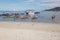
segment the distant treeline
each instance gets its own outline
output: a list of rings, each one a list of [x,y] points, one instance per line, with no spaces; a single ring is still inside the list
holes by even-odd
[[[60,11],[60,7],[55,7],[55,8],[44,10],[45,11]]]

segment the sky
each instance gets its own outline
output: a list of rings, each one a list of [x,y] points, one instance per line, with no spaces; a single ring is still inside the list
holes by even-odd
[[[60,0],[0,0],[0,10],[11,10],[18,11],[22,11],[23,10],[24,11],[29,9],[39,11],[52,8],[56,7],[60,7]]]

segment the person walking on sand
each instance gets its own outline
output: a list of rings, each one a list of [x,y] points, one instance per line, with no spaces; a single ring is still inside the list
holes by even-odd
[[[53,22],[55,22],[55,20],[56,16],[54,15],[51,17]]]

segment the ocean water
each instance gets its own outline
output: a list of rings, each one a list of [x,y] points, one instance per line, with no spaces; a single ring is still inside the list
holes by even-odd
[[[54,23],[55,22],[56,23],[60,23],[60,12],[58,11],[59,12],[55,12],[49,11],[51,12],[47,11],[41,11],[40,14],[36,14],[33,16],[38,17],[36,19],[26,18],[25,19],[15,18],[15,21],[14,18],[2,18],[4,17],[0,16],[0,21],[8,21],[21,22],[41,22],[48,23],[52,23],[53,22],[51,18],[53,14],[54,15],[56,16]],[[0,14],[3,14],[4,12],[0,12]],[[13,12],[16,13],[21,13],[19,12]],[[9,13],[14,13],[12,12],[7,12]],[[6,13],[6,12],[5,12],[5,13]]]

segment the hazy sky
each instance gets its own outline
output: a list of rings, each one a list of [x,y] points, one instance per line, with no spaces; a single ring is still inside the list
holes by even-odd
[[[59,8],[60,4],[60,0],[0,0],[0,10],[21,10],[19,11],[24,10],[30,9],[39,10],[37,11],[41,10],[53,8],[53,7],[57,7],[58,6]]]

